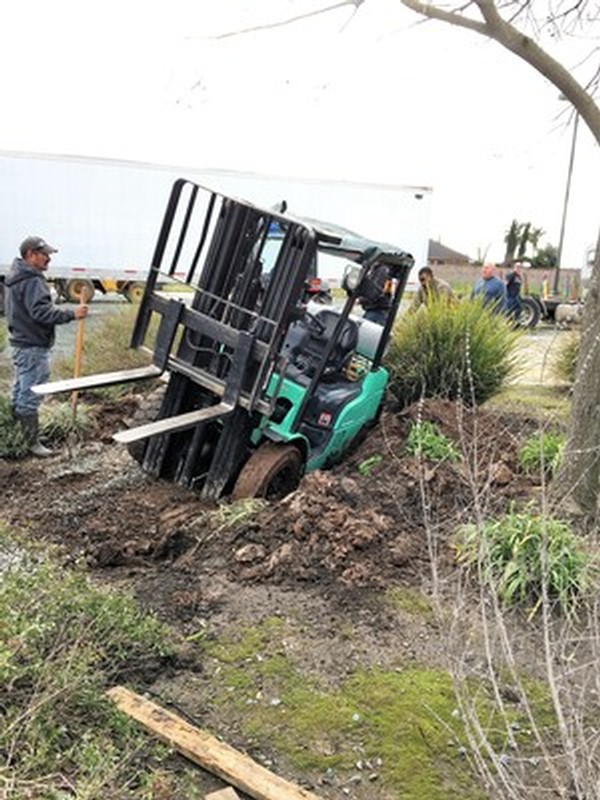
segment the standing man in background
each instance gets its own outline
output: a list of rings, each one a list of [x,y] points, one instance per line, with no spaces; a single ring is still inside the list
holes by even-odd
[[[506,307],[507,313],[515,323],[518,323],[522,308],[521,293],[523,281],[520,262],[515,262],[511,271],[506,274],[505,278],[507,299],[506,300]]]
[[[450,285],[441,279],[434,276],[432,269],[428,266],[423,266],[418,273],[419,288],[411,306],[411,310],[416,310],[422,306],[427,306],[431,300],[436,300],[440,298],[445,298],[448,303],[453,303],[456,299],[453,291]]]
[[[505,311],[506,307],[506,289],[503,281],[495,274],[496,270],[494,264],[485,264],[482,269],[481,273],[481,277],[476,283],[472,292],[473,297],[481,297],[484,306],[488,307],[496,313],[501,313]]]
[[[55,339],[55,326],[84,318],[88,310],[86,305],[80,305],[75,310],[59,308],[53,304],[44,272],[48,269],[52,254],[58,251],[38,236],[30,236],[19,245],[20,257],[15,259],[5,280],[6,298],[6,315],[15,373],[11,399],[13,415],[20,423],[29,444],[29,452],[38,457],[48,457],[53,453],[39,441],[39,420],[38,413],[42,398],[31,391],[33,386],[48,381],[50,373],[50,352]]]

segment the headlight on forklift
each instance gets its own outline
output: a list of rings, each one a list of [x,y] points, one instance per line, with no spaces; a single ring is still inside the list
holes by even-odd
[[[350,263],[346,268],[344,273],[342,285],[345,290],[351,292],[355,292],[359,286],[361,279],[361,267]]]

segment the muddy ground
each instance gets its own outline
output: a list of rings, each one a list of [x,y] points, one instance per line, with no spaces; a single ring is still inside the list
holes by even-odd
[[[97,432],[93,439],[66,446],[49,460],[0,461],[3,521],[12,527],[61,546],[65,563],[83,560],[97,580],[132,590],[143,605],[189,638],[206,629],[215,637],[275,616],[295,623],[286,645],[299,668],[334,686],[358,667],[393,667],[399,656],[435,667],[443,662],[441,634],[433,617],[391,609],[378,599],[394,586],[428,593],[431,577],[430,548],[436,546],[442,578],[455,570],[451,538],[460,525],[473,519],[475,505],[484,513],[506,510],[511,503],[535,496],[540,487],[519,472],[516,453],[523,440],[538,425],[533,419],[497,411],[472,411],[438,400],[399,414],[386,411],[379,426],[339,467],[305,477],[298,491],[282,501],[261,507],[208,505],[187,489],[149,478],[119,445],[114,444],[109,435],[129,422],[138,400],[94,406]],[[173,701],[200,723],[287,775],[287,767],[272,754],[256,753],[237,728],[219,716],[193,678],[204,667],[194,654],[167,672],[145,676],[145,685],[165,702]],[[420,461],[404,452],[407,430],[417,418],[430,420],[462,449],[463,460],[438,464]],[[322,797],[348,797],[344,784],[291,774],[290,779],[308,781]],[[352,798],[379,797],[373,788],[353,787]],[[218,784],[205,776],[207,789]]]

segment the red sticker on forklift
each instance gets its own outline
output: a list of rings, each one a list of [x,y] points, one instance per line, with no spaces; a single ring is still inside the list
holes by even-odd
[[[322,412],[318,419],[318,425],[321,427],[330,427],[332,419],[332,414],[329,412]]]

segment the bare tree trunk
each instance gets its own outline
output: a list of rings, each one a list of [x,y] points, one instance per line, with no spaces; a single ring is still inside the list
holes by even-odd
[[[597,512],[600,472],[600,237],[599,233],[590,285],[585,301],[582,330],[567,441],[560,468],[551,486],[551,499],[563,507],[583,514],[593,522]]]

